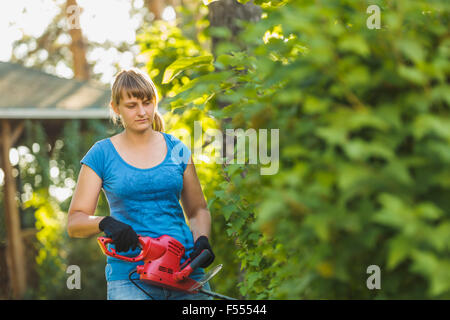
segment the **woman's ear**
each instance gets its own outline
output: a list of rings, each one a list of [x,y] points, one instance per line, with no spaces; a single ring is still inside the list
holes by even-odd
[[[114,112],[117,116],[120,116],[120,113],[117,105],[112,101],[111,100],[110,105],[111,107]]]

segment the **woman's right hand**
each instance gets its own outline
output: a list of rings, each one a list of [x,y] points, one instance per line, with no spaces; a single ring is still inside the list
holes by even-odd
[[[139,237],[130,225],[121,222],[117,220],[110,216],[107,216],[101,220],[99,224],[99,230],[104,231],[106,236],[112,239],[115,246],[116,251],[120,252],[124,252],[132,249],[136,249],[139,245]]]

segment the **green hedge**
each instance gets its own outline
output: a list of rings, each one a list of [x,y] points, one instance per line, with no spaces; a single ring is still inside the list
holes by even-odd
[[[216,189],[212,207],[222,212],[227,222],[227,233],[238,238],[237,254],[244,272],[243,282],[239,286],[241,294],[251,298],[309,299],[354,299],[450,298],[450,216],[449,207],[450,169],[449,73],[450,40],[448,32],[449,1],[300,1],[258,2],[264,9],[263,19],[259,23],[246,24],[240,39],[249,46],[246,51],[232,51],[224,38],[222,49],[211,63],[215,72],[197,76],[177,90],[177,95],[168,102],[174,110],[199,109],[218,119],[231,118],[227,128],[279,129],[279,171],[274,175],[260,175],[260,165],[231,165],[226,168],[227,179]],[[379,265],[381,272],[381,290],[369,290],[366,285],[369,265]],[[371,15],[365,10],[374,3],[380,8],[381,29],[369,29],[366,24]],[[219,102],[226,103],[226,108],[218,108]],[[174,72],[169,65],[165,72]]]

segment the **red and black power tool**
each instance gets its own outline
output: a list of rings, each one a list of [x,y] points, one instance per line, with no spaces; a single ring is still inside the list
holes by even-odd
[[[132,273],[136,273],[140,275],[139,279],[143,282],[173,290],[182,291],[188,293],[196,293],[201,292],[214,297],[224,299],[235,300],[232,298],[221,295],[202,288],[204,284],[220,271],[223,265],[219,265],[214,268],[199,281],[197,281],[189,277],[193,271],[210,258],[212,254],[209,250],[205,249],[198,256],[192,260],[188,259],[180,266],[180,262],[185,252],[184,246],[178,241],[172,237],[167,235],[163,235],[157,238],[153,238],[145,236],[139,236],[139,240],[141,251],[137,256],[133,257],[124,256],[117,254],[115,248],[108,248],[108,244],[113,243],[112,238],[102,237],[98,237],[97,240],[104,254],[119,259],[130,262],[144,261],[144,264],[137,266],[136,270],[130,273],[130,280],[140,289],[150,296],[147,292],[137,285],[131,278]]]

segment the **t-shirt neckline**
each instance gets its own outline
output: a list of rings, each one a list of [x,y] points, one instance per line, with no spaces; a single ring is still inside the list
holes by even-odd
[[[170,152],[170,145],[167,139],[167,135],[163,132],[159,132],[163,135],[166,145],[167,152],[165,157],[163,161],[156,165],[152,167],[148,168],[139,168],[132,165],[125,161],[120,154],[119,154],[111,140],[109,136],[107,140],[112,148],[113,151],[120,160],[123,163],[127,166],[136,170],[145,171],[153,170],[161,166],[168,160]]]

